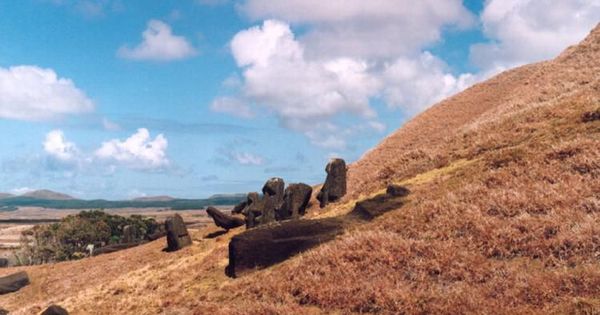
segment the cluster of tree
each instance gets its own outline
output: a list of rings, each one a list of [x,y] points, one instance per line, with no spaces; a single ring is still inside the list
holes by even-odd
[[[75,215],[70,215],[64,218],[59,222],[47,225],[36,225],[31,229],[23,232],[21,239],[21,249],[15,254],[18,264],[25,265],[40,264],[44,263],[77,259],[87,256],[89,244],[96,248],[121,243],[125,239],[124,227],[129,225],[129,231],[135,239],[142,240],[147,239],[161,227],[153,218],[143,217],[139,215],[133,215],[129,217],[108,214],[100,210],[81,212]]]

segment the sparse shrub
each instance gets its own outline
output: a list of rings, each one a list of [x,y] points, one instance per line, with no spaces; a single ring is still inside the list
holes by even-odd
[[[123,227],[127,225],[132,226],[137,239],[145,239],[159,227],[155,219],[134,215],[127,217],[109,214],[95,209],[94,211],[83,211],[78,214],[65,217],[60,222],[48,225],[36,225],[32,229],[24,231],[21,238],[21,249],[16,255],[20,263],[26,265],[77,259],[87,256],[87,245],[92,244],[96,247],[101,247],[110,244],[119,243],[123,237]]]

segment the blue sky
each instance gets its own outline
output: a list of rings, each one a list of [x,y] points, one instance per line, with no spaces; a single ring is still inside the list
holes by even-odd
[[[403,123],[432,104],[502,70],[525,63],[551,58],[569,45],[580,41],[600,19],[600,5],[597,0],[555,1],[544,0],[438,1],[387,1],[248,0],[128,1],[116,0],[27,0],[19,1],[0,1],[0,134],[0,191],[17,193],[43,187],[85,198],[121,199],[147,195],[167,194],[179,197],[204,197],[216,193],[258,191],[266,179],[277,175],[289,182],[319,183],[324,180],[324,166],[329,158],[338,155],[351,163]]]

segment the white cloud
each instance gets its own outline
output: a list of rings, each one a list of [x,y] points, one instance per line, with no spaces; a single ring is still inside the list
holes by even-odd
[[[296,39],[288,24],[275,20],[265,20],[261,26],[256,26],[240,32],[231,40],[231,51],[236,62],[242,71],[241,82],[238,87],[240,104],[252,103],[266,108],[277,116],[284,127],[304,134],[312,144],[323,148],[341,150],[346,149],[346,139],[355,135],[356,125],[346,126],[339,120],[332,122],[341,114],[351,114],[368,122],[360,127],[382,132],[386,127],[377,120],[377,114],[370,104],[372,99],[382,97],[391,108],[404,108],[408,114],[414,114],[444,97],[461,90],[473,82],[475,77],[467,74],[458,76],[450,74],[444,62],[427,52],[408,56],[401,56],[391,59],[367,59],[356,57],[329,57],[311,58],[306,54],[306,48],[311,42],[306,43]],[[222,102],[223,98],[217,98],[212,105]]]
[[[232,53],[238,65],[243,68],[243,78],[242,93],[244,97],[259,105],[263,106],[275,113],[285,127],[304,133],[311,139],[318,139],[313,134],[315,126],[340,113],[346,112],[365,117],[372,118],[376,115],[369,105],[369,98],[376,95],[380,87],[380,81],[368,73],[369,65],[363,61],[347,58],[340,58],[324,61],[313,61],[305,59],[303,46],[295,38],[287,24],[273,20],[266,20],[261,27],[254,27],[237,33],[231,43]]]
[[[66,140],[64,133],[60,130],[53,130],[46,134],[45,140],[43,144],[44,150],[48,155],[61,161],[70,161],[75,159],[79,153],[79,152],[75,144]]]
[[[110,119],[104,118],[102,120],[102,125],[105,130],[110,131],[117,131],[121,129],[121,126],[118,124],[109,120]]]
[[[253,166],[263,165],[265,161],[263,157],[251,153],[245,152],[234,152],[232,156],[234,160],[238,163],[242,165],[255,165]]]
[[[45,69],[34,66],[15,66],[8,68],[0,68],[0,118],[35,121],[55,119],[68,114],[77,114],[93,111],[94,103],[69,79],[61,78],[51,69]]]
[[[101,147],[95,152],[95,156],[100,159],[119,163],[135,169],[160,169],[168,166],[170,163],[166,155],[166,150],[168,146],[168,141],[161,133],[152,140],[148,130],[144,128],[139,128],[137,132],[125,140],[114,139],[103,143]]]
[[[122,46],[117,53],[120,57],[128,59],[138,60],[170,61],[184,59],[196,55],[198,51],[182,36],[174,35],[170,26],[162,21],[156,20],[150,20],[147,25],[147,29],[142,34],[143,40],[140,44],[133,48],[126,46]]]
[[[435,103],[451,95],[461,91],[475,82],[478,78],[471,74],[462,74],[458,77],[447,72],[445,63],[428,52],[424,52],[417,59],[405,58],[398,58],[393,63],[386,65],[383,74],[385,85],[383,91],[386,102],[390,107],[398,107],[402,108],[409,114],[415,114]]]
[[[250,118],[254,117],[254,114],[248,105],[248,104],[238,98],[225,96],[226,97],[220,97],[216,99],[212,102],[210,107],[212,111],[230,114],[238,117],[245,118]]]
[[[442,28],[448,26],[463,28],[473,25],[475,18],[462,4],[461,0],[448,0],[444,1],[432,0],[413,1],[409,0],[379,0],[375,1],[355,0],[293,0],[283,1],[261,0],[247,0],[241,7],[243,12],[255,19],[279,19],[299,25],[306,25],[310,28],[300,40],[307,45],[307,54],[312,57],[325,57],[332,58],[341,56],[367,58],[392,58],[413,53],[440,39]]]
[[[481,16],[484,34],[490,39],[490,43],[472,45],[471,50],[471,60],[485,72],[498,72],[508,68],[532,62],[551,58],[557,55],[568,46],[580,42],[600,20],[600,0],[565,0],[561,1],[545,0],[488,0]]]

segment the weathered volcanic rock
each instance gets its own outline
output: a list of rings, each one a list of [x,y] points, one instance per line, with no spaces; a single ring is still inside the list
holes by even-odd
[[[209,216],[213,219],[216,225],[227,230],[241,226],[245,224],[244,220],[240,218],[228,215],[222,212],[216,208],[209,206],[206,211]]]
[[[403,197],[408,195],[411,192],[405,187],[400,185],[394,184],[390,184],[387,188],[386,193],[391,196],[399,197]]]
[[[278,212],[277,220],[293,219],[296,219],[304,215],[312,193],[312,187],[306,184],[302,183],[296,184],[291,184],[285,189],[284,196],[283,204],[281,208]]]
[[[135,233],[133,227],[129,225],[127,225],[123,227],[123,236],[122,243],[130,243],[135,241]]]
[[[0,315],[8,315],[9,313],[9,311],[4,309],[0,308]]]
[[[0,268],[3,268],[8,267],[9,262],[8,259],[4,258],[0,258]]]
[[[326,180],[322,188],[317,197],[320,202],[320,206],[324,207],[330,202],[334,202],[338,200],[343,197],[346,193],[346,162],[342,159],[333,159],[327,164],[326,169],[327,175]]]
[[[45,310],[40,314],[43,315],[67,315],[69,314],[68,311],[61,307],[57,305],[51,305]]]
[[[173,216],[168,218],[165,222],[165,226],[167,237],[167,251],[175,251],[183,248],[192,244],[192,241],[184,222],[182,218],[178,213]]]
[[[595,111],[586,112],[582,114],[581,118],[582,122],[587,123],[595,121],[600,120],[600,109],[599,109]]]
[[[270,178],[265,184],[262,190],[263,194],[262,207],[263,205],[262,214],[259,220],[261,224],[267,224],[276,221],[276,212],[281,208],[283,204],[284,190],[285,185],[283,179],[279,178]]]
[[[257,218],[261,216],[263,208],[262,201],[261,201],[257,192],[252,192],[247,195],[246,207],[242,210],[242,214],[246,217],[246,228],[252,228],[259,224],[258,223]]]
[[[19,290],[23,287],[29,285],[30,283],[28,276],[26,272],[21,271],[4,277],[0,277],[0,294],[4,294],[14,292]]]
[[[236,277],[253,270],[267,267],[280,262],[296,254],[333,239],[343,231],[345,221],[339,218],[328,218],[317,220],[301,220],[287,221],[266,226],[261,226],[244,232],[233,237],[229,245],[229,264],[226,270],[226,274],[231,277]]]

